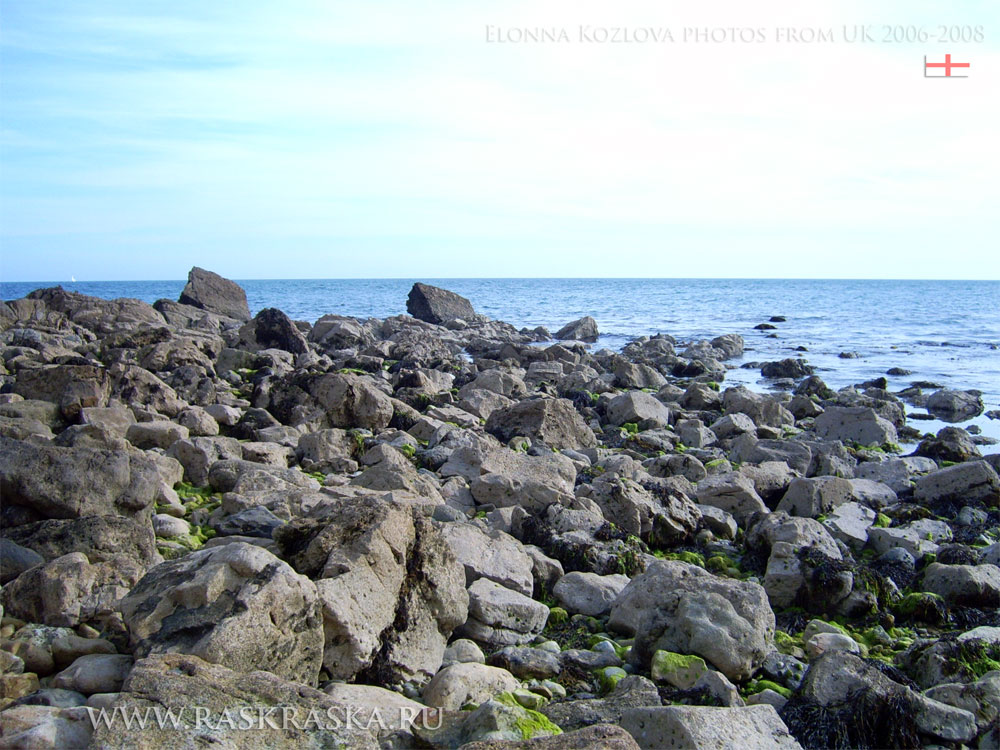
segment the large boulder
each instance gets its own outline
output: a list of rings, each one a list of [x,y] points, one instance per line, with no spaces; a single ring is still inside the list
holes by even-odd
[[[899,718],[921,732],[950,742],[967,742],[977,735],[975,716],[970,712],[941,703],[896,682],[880,670],[858,657],[844,651],[828,651],[813,661],[802,682],[800,697],[807,702],[831,709],[841,708],[856,711],[859,704],[895,703]],[[897,731],[909,728],[896,726],[887,728]]]
[[[470,702],[481,703],[502,693],[520,689],[520,682],[506,669],[473,662],[454,664],[439,671],[423,690],[422,698],[427,705],[452,711],[457,711]]]
[[[472,495],[479,504],[493,504],[499,507],[519,506],[534,512],[556,503],[566,505],[572,503],[576,471],[574,464],[568,457],[560,454],[532,456],[480,445],[457,448],[438,472],[444,477],[461,476],[469,481]]]
[[[87,516],[79,519],[52,519],[17,526],[3,531],[5,537],[41,555],[44,560],[50,561],[73,552],[83,553],[91,563],[103,562],[121,555],[131,557],[147,568],[162,561],[157,552],[152,527],[147,523],[143,523],[123,516]]]
[[[492,647],[526,644],[540,634],[547,621],[549,610],[547,606],[525,595],[502,586],[482,577],[469,587],[469,618],[458,632],[463,636]]]
[[[991,465],[985,461],[978,460],[947,467],[921,477],[915,482],[914,497],[917,501],[927,504],[950,503],[965,505],[970,504],[995,505],[1000,497],[1000,477]]]
[[[479,740],[462,745],[463,750],[640,750],[640,746],[635,741],[623,728],[607,724],[598,724],[559,735],[538,737],[527,740]]]
[[[475,312],[469,300],[455,293],[436,287],[423,284],[418,282],[413,285],[407,299],[407,310],[414,318],[438,325],[445,325],[456,320],[462,320],[468,323],[473,321],[476,316]]]
[[[50,518],[75,518],[92,515],[120,515],[142,519],[149,519],[153,502],[163,492],[163,484],[154,461],[142,454],[96,449],[54,447],[0,437],[0,494],[3,498],[5,516],[16,506],[28,515],[20,522]]]
[[[965,391],[946,389],[942,389],[930,395],[927,399],[925,406],[930,413],[943,421],[958,422],[970,419],[982,413],[984,409],[984,405],[980,391]]]
[[[297,354],[308,352],[308,345],[305,337],[285,313],[275,308],[265,308],[241,328],[240,336],[252,351],[262,349],[277,349]]]
[[[359,497],[349,503],[322,505],[309,516],[298,518],[276,531],[275,538],[281,553],[301,573],[315,579],[322,606],[324,639],[323,665],[335,679],[370,679],[387,686],[426,683],[441,665],[446,644],[454,628],[466,621],[468,606],[465,571],[431,523],[411,509],[371,497]]]
[[[331,373],[323,376],[314,382],[310,389],[311,394],[325,411],[329,426],[336,428],[363,428],[377,432],[382,430],[387,426],[393,415],[393,405],[389,396],[379,389],[371,378],[354,374]]]
[[[250,313],[245,292],[239,285],[214,273],[198,267],[193,267],[188,275],[188,281],[179,298],[180,303],[239,320],[250,320]]]
[[[145,567],[128,555],[116,555],[100,562],[91,563],[83,552],[72,552],[40,565],[30,568],[4,587],[0,595],[1,609],[12,617],[59,627],[71,627],[91,623],[101,626],[111,618],[118,607],[118,603],[144,574]]]
[[[968,565],[957,565],[943,564],[934,562],[925,569],[922,590],[937,594],[950,606],[969,606],[987,610],[994,610],[1000,606],[1000,567],[992,564]]]
[[[626,586],[612,608],[607,627],[635,638],[630,660],[637,666],[646,667],[655,651],[662,650],[701,656],[732,680],[741,681],[751,676],[772,648],[775,620],[764,589],[758,584],[720,578],[697,566],[676,561],[656,561]]]
[[[27,399],[37,399],[58,403],[62,416],[71,421],[75,421],[83,408],[106,407],[112,385],[107,372],[103,367],[87,364],[75,365],[51,365],[35,368],[24,368],[19,370],[13,391]]]
[[[629,582],[628,577],[620,574],[601,576],[591,572],[574,571],[563,576],[555,585],[552,591],[559,604],[572,613],[578,613],[590,616],[602,616],[607,614],[615,600]]]
[[[725,511],[733,515],[740,524],[752,515],[759,512],[766,513],[768,509],[756,491],[751,479],[738,472],[727,472],[727,473],[707,476],[697,484],[697,500],[699,504],[711,506]]]
[[[170,653],[151,656],[137,662],[114,701],[102,715],[95,709],[96,727],[91,746],[116,750],[136,748],[190,748],[211,745],[249,750],[320,750],[324,748],[341,747],[357,750],[376,750],[379,746],[373,731],[378,722],[368,725],[372,712],[359,712],[355,706],[339,702],[320,690],[282,678],[272,672],[232,670],[187,654]],[[176,721],[125,724],[124,717],[151,715],[158,711],[165,717],[167,710]]]
[[[526,436],[555,450],[590,448],[597,446],[596,438],[570,400],[542,398],[522,401],[509,407],[493,411],[486,423],[486,430],[505,442],[516,436]]]
[[[184,652],[244,673],[264,668],[280,678],[315,685],[323,656],[323,628],[320,603],[315,584],[262,548],[239,541],[196,551],[153,568],[121,602],[122,615],[130,631],[130,641],[134,654],[140,658],[157,653]]]
[[[761,704],[743,707],[686,706],[682,705],[658,706],[631,709],[625,712],[620,725],[632,735],[642,748],[689,748],[701,750],[729,748],[744,750],[801,750],[801,746],[790,733],[772,705]]]
[[[632,391],[614,397],[607,405],[607,418],[610,424],[617,426],[628,423],[634,423],[642,429],[653,429],[669,425],[671,416],[669,408],[651,394],[641,391]]]
[[[532,595],[534,583],[532,560],[517,540],[502,531],[481,529],[478,525],[457,522],[443,525],[441,529],[442,538],[465,568],[467,585],[481,578],[487,578],[528,596]]]
[[[853,488],[849,481],[838,477],[823,476],[811,478],[796,478],[790,484],[784,496],[777,506],[777,510],[786,512],[790,515],[814,518],[819,515],[828,513],[852,499]]]
[[[750,417],[757,425],[765,425],[779,428],[783,425],[793,425],[795,420],[793,415],[780,403],[774,398],[754,392],[744,386],[739,386],[726,389],[723,394],[723,404],[725,415],[743,413]]]
[[[814,429],[820,437],[832,440],[839,440],[846,443],[881,446],[887,443],[895,443],[897,439],[896,427],[869,407],[845,407],[831,406],[814,419]]]
[[[560,328],[553,337],[559,340],[576,340],[588,342],[593,342],[597,341],[599,334],[597,323],[591,316],[586,316],[573,321]]]

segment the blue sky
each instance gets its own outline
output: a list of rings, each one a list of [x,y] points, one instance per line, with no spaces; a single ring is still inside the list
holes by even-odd
[[[714,0],[710,3],[483,0],[366,3],[247,0],[241,3],[0,1],[0,280],[181,279],[195,263],[235,278],[450,277],[534,276],[1000,278],[998,255],[1000,8],[993,0],[971,0],[959,6],[924,0],[808,3],[797,0]],[[842,25],[870,24],[877,40],[867,44],[777,42],[775,27],[842,29]],[[671,29],[675,43],[586,44],[577,37],[579,27]],[[761,28],[764,43],[684,43],[684,28]],[[922,74],[924,54],[972,61],[968,80],[926,80]],[[571,43],[502,44],[487,40],[524,28],[566,29]],[[882,24],[923,27],[932,38],[923,43],[882,43]],[[983,42],[942,43],[933,38],[941,25],[983,27]]]

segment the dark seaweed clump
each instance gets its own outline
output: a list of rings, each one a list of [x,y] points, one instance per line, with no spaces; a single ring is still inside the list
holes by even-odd
[[[911,716],[908,703],[899,692],[885,697],[867,689],[852,692],[843,705],[824,707],[795,696],[778,712],[791,733],[806,750],[873,750],[885,748],[920,748],[921,744]]]

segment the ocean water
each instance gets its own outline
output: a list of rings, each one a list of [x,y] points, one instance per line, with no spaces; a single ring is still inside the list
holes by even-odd
[[[745,358],[730,365],[796,356],[795,347],[807,347],[803,355],[827,383],[836,388],[878,377],[894,366],[913,371],[911,376],[889,377],[890,390],[899,390],[920,379],[953,388],[981,389],[987,410],[1000,408],[1000,281],[619,279],[392,279],[386,280],[240,280],[252,312],[275,306],[296,319],[312,321],[327,313],[359,317],[385,317],[406,312],[406,297],[414,280],[448,288],[470,299],[477,311],[520,327],[546,326],[553,332],[566,322],[588,314],[597,320],[602,336],[595,346],[619,349],[634,337],[667,332],[682,342],[739,332],[747,341]],[[105,298],[134,297],[151,303],[160,298],[177,299],[185,281],[60,282],[65,289]],[[769,385],[756,369],[732,369],[725,381],[766,391]],[[11,299],[56,282],[0,283],[0,298]],[[984,435],[1000,439],[1000,421],[981,416],[961,425],[978,427]],[[754,331],[754,326],[776,315],[787,318],[773,331]],[[937,421],[911,421],[922,431],[935,431],[945,424]],[[858,353],[858,358],[840,359],[840,353]],[[983,452],[1000,452],[1000,446],[986,446]]]

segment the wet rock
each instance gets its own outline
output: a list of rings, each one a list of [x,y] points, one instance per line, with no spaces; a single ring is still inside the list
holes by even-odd
[[[121,611],[130,631],[130,642],[136,657],[169,652],[188,653],[245,673],[264,668],[283,678],[315,685],[323,656],[323,619],[315,585],[265,549],[236,541],[216,548],[200,550],[153,568],[121,602]]]
[[[17,578],[20,574],[34,566],[46,562],[44,558],[32,549],[23,546],[3,536],[0,540],[0,585],[4,585]]]
[[[980,392],[943,389],[932,394],[927,398],[926,407],[931,414],[945,421],[958,422],[977,416],[983,412],[984,406]]]
[[[902,704],[905,717],[912,717],[913,724],[920,731],[947,741],[968,741],[977,734],[975,718],[971,713],[940,703],[896,682],[858,657],[843,651],[833,651],[822,655],[812,663],[803,681],[801,696],[804,700],[826,707],[857,705],[860,691],[876,701],[896,700]]]
[[[262,310],[250,321],[241,328],[240,336],[253,350],[260,349],[277,349],[295,354],[300,354],[308,351],[308,345],[305,336],[283,312],[274,308],[267,308]]]
[[[566,731],[601,723],[619,724],[623,713],[632,708],[661,705],[657,687],[647,678],[636,675],[631,675],[621,679],[607,696],[600,698],[579,699],[550,703],[540,710],[555,723]]]
[[[472,322],[476,316],[475,312],[469,300],[455,293],[440,288],[427,285],[418,282],[414,284],[409,293],[407,301],[407,312],[419,320],[439,325],[446,325],[457,320]]]
[[[589,342],[593,342],[597,341],[599,334],[597,322],[591,316],[586,316],[569,323],[562,327],[554,334],[554,338],[558,340],[575,340]]]
[[[193,267],[188,275],[188,281],[179,298],[179,303],[239,320],[250,320],[250,315],[245,292],[239,285],[214,273],[198,267]]]
[[[946,427],[939,431],[936,436],[922,440],[915,451],[915,455],[929,458],[939,461],[964,462],[981,458],[981,454],[967,431],[963,429],[954,427]]]
[[[800,358],[788,358],[778,361],[765,363],[761,368],[761,374],[767,378],[787,378],[798,379],[814,374],[814,368],[808,365],[806,361]]]

